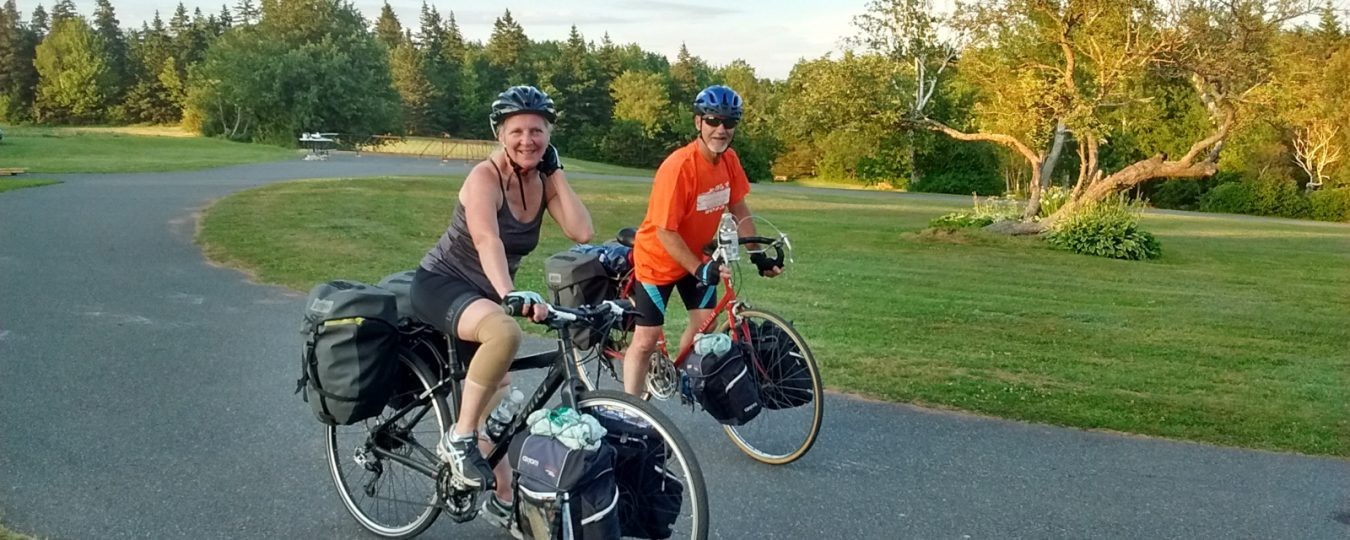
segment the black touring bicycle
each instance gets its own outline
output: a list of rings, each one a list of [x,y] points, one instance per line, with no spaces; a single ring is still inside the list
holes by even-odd
[[[426,530],[442,513],[459,523],[474,519],[480,511],[480,490],[461,487],[435,452],[441,436],[455,423],[461,385],[466,375],[469,343],[451,342],[445,334],[411,316],[408,294],[412,271],[388,276],[376,286],[340,280],[317,286],[307,302],[302,376],[297,385],[325,425],[325,458],[342,503],[361,526],[381,538],[410,538]],[[575,332],[603,332],[631,313],[628,301],[616,300],[575,308],[553,306],[543,323],[557,338],[556,349],[516,358],[510,370],[548,370],[542,381],[502,432],[491,441],[492,449],[484,454],[493,467],[507,457],[513,441],[529,435],[526,418],[534,411],[551,409],[557,403],[606,421],[606,442],[615,449],[614,473],[618,492],[605,512],[615,511],[624,538],[707,538],[708,502],[701,469],[688,443],[673,422],[650,404],[615,390],[590,390],[577,374],[577,350],[571,346]]]

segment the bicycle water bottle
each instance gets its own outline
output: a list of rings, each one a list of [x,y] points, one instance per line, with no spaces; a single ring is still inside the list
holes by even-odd
[[[499,404],[489,416],[486,422],[486,433],[489,439],[495,442],[499,441],[505,430],[524,403],[524,394],[513,386]]]
[[[739,259],[738,236],[738,225],[735,216],[729,212],[724,212],[718,230],[718,243],[722,250],[727,262],[734,262]]]

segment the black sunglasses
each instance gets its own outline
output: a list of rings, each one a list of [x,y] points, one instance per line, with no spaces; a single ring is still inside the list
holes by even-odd
[[[702,118],[703,122],[712,127],[716,128],[724,125],[728,129],[735,129],[741,120],[734,118],[723,118],[712,116],[704,116]]]

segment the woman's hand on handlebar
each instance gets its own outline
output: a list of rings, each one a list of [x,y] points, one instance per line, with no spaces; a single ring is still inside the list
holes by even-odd
[[[524,317],[529,319],[536,323],[541,322],[549,316],[549,306],[538,293],[531,291],[513,291],[505,296],[502,303],[505,310],[508,315]]]

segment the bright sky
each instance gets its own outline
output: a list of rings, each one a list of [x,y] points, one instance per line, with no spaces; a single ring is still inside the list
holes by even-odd
[[[565,39],[573,23],[588,41],[599,41],[606,31],[617,44],[637,43],[646,50],[661,53],[673,60],[683,41],[691,52],[718,67],[740,57],[750,63],[761,77],[785,79],[793,65],[801,58],[817,58],[828,52],[840,50],[842,38],[855,34],[850,20],[862,11],[867,0],[687,0],[557,0],[550,2],[531,1],[477,0],[470,2],[429,1],[445,18],[452,10],[466,39],[487,42],[494,21],[508,7],[532,40]],[[139,27],[141,22],[152,18],[156,9],[167,22],[177,4],[177,0],[111,0],[123,27]],[[417,27],[421,0],[389,0],[404,27]],[[219,13],[223,3],[233,8],[236,0],[182,0],[189,11],[200,6],[204,13]],[[354,4],[372,23],[379,13],[383,0],[354,0]],[[80,12],[88,16],[94,9],[94,0],[75,0]],[[37,2],[33,0],[16,0],[26,19]],[[54,0],[40,0],[49,11]]]

